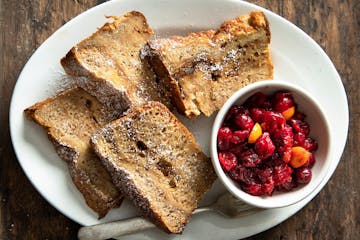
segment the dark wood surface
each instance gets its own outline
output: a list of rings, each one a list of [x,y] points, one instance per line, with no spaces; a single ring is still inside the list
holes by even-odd
[[[360,239],[360,172],[359,148],[360,129],[359,120],[360,114],[359,101],[360,63],[359,59],[360,51],[360,2],[356,0],[305,0],[301,1],[267,0],[249,1],[260,5],[282,16],[297,25],[318,42],[332,60],[340,74],[348,96],[350,111],[350,125],[348,141],[340,163],[333,176],[325,187],[306,207],[284,222],[266,231],[247,239]],[[41,43],[66,22],[80,13],[102,2],[93,0],[57,0],[53,1],[45,0],[30,1],[26,0],[0,0],[0,100],[0,158],[0,239],[75,239],[79,225],[64,216],[49,204],[34,188],[26,177],[19,165],[13,151],[10,139],[8,117],[11,94],[19,74],[24,65],[32,54]]]

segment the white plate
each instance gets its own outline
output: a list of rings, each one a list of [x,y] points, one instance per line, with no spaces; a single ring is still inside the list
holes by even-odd
[[[99,222],[96,215],[86,205],[81,195],[74,186],[68,173],[66,164],[58,158],[43,129],[24,118],[23,110],[36,102],[43,100],[52,95],[59,90],[58,84],[63,72],[59,61],[73,45],[92,33],[106,21],[104,15],[119,15],[132,10],[142,11],[158,35],[183,34],[188,32],[217,27],[221,22],[249,12],[255,9],[264,11],[270,22],[272,35],[271,49],[276,78],[299,84],[315,95],[324,108],[326,115],[329,119],[333,137],[334,147],[330,153],[332,165],[325,179],[317,189],[304,200],[294,205],[279,209],[265,210],[253,215],[236,219],[230,219],[211,213],[194,216],[182,235],[168,235],[157,229],[135,234],[127,237],[129,239],[204,239],[238,239],[261,232],[285,220],[303,207],[322,189],[333,173],[340,159],[347,138],[348,124],[348,108],[346,95],[340,78],[332,63],[320,47],[306,34],[288,21],[269,11],[246,2],[233,0],[184,0],[180,1],[158,0],[124,0],[106,2],[83,13],[63,26],[44,42],[33,55],[25,66],[14,89],[10,110],[10,129],[14,148],[19,161],[25,173],[36,188],[51,204],[68,217],[81,224],[88,225],[134,216],[137,212],[126,200],[120,208],[112,211]],[[213,118],[209,119],[202,118],[192,122],[184,120],[186,125],[193,131],[204,150],[208,153],[209,137]],[[224,189],[218,181],[207,195],[203,203],[209,202]]]

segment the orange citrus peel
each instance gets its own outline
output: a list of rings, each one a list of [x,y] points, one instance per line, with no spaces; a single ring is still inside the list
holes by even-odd
[[[298,168],[302,166],[309,161],[310,156],[310,152],[308,151],[304,148],[300,146],[294,146],[296,147],[292,147],[292,150],[291,159],[289,163],[293,168]]]
[[[262,129],[259,123],[255,123],[249,135],[248,139],[248,143],[255,143],[258,138],[262,135]]]
[[[290,120],[293,115],[294,115],[295,111],[295,107],[293,106],[289,108],[281,113],[286,120]]]

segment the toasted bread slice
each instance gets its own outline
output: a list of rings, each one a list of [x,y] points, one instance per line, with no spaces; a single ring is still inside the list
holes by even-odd
[[[190,118],[195,117],[203,113],[208,116],[220,108],[229,97],[238,89],[256,81],[273,78],[273,67],[270,55],[269,45],[270,41],[270,30],[268,22],[263,12],[254,11],[249,14],[223,23],[219,29],[193,33],[185,37],[175,36],[168,38],[151,40],[141,53],[149,62],[160,79],[161,83],[180,113],[184,114]]]
[[[83,195],[89,207],[98,213],[99,218],[103,217],[111,208],[118,207],[123,197],[112,183],[110,176],[101,162],[92,149],[90,143],[90,136],[106,123],[108,123],[108,118],[107,110],[98,102],[96,98],[90,95],[80,88],[72,88],[42,102],[40,102],[25,110],[26,117],[31,119],[46,129],[49,139],[54,143],[58,155],[69,164],[70,174],[76,186]]]
[[[153,35],[153,31],[149,26],[143,14],[139,12],[133,11],[119,17],[112,17],[113,21],[107,23],[96,32],[73,47],[61,61],[62,66],[68,74],[74,76],[80,86],[94,96],[101,102],[111,107],[115,116],[120,116],[122,112],[131,106],[141,104],[150,100],[159,101],[169,106],[170,100],[163,97],[156,81],[155,76],[148,64],[139,57],[140,50],[151,37]]]
[[[111,175],[116,186],[139,207],[145,216],[168,232],[181,233],[192,214],[203,194],[210,188],[216,177],[210,161],[201,150],[193,136],[164,105],[158,102],[150,102],[141,106],[130,109],[123,117],[108,124],[91,137],[91,141],[96,152],[107,168]]]

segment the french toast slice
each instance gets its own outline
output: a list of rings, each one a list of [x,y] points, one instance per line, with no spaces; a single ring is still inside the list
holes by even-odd
[[[79,86],[97,98],[102,103],[113,109],[113,115],[119,117],[123,111],[131,106],[138,105],[151,100],[155,101],[159,101],[169,106],[170,100],[163,97],[160,89],[157,83],[153,72],[146,61],[143,61],[139,56],[140,51],[148,40],[153,36],[154,32],[149,26],[143,14],[136,11],[132,11],[120,17],[112,16],[113,21],[107,23],[100,28],[93,34],[76,45],[61,59],[61,63],[67,74],[74,76]]]
[[[91,142],[96,152],[110,173],[116,186],[142,211],[143,215],[168,232],[175,233],[181,233],[199,202],[204,193],[211,187],[216,178],[211,162],[207,156],[202,152],[194,137],[186,128],[164,105],[158,102],[150,102],[143,105],[129,109],[123,117],[108,124],[91,137]]]
[[[47,132],[49,138],[54,145],[59,156],[68,163],[70,174],[74,183],[83,196],[88,206],[96,212],[101,219],[112,208],[118,207],[121,203],[122,199],[122,195],[113,184],[109,174],[91,147],[90,142],[90,136],[94,133],[109,120],[107,110],[97,99],[80,88],[73,88],[62,92],[55,96],[38,103],[26,109],[25,114],[27,118],[32,120],[44,128]]]
[[[251,13],[223,23],[218,29],[192,33],[185,37],[175,36],[167,38],[150,40],[142,51],[142,55],[150,64],[160,79],[160,83],[166,91],[167,96],[171,97],[173,103],[177,108],[179,112],[190,118],[196,117],[202,113],[208,116],[220,108],[229,97],[237,90],[253,82],[273,78],[273,66],[269,46],[271,37],[269,24],[264,14],[258,10]]]

